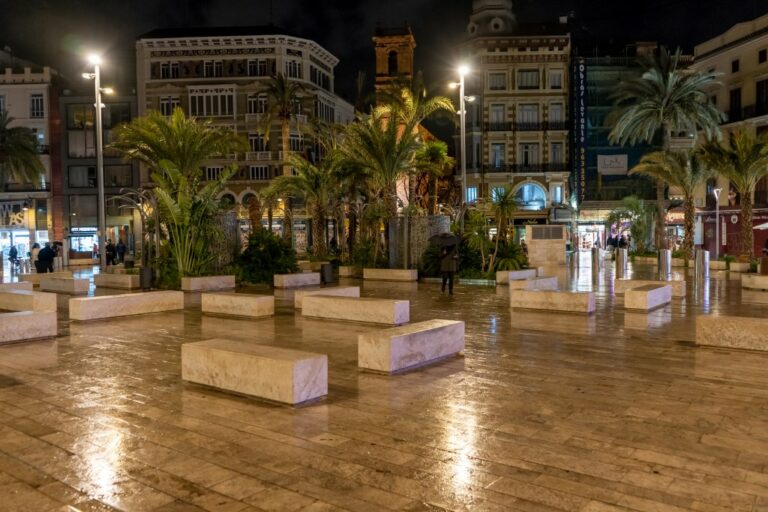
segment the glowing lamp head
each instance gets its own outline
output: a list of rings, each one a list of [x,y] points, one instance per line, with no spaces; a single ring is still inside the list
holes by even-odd
[[[115,93],[114,89],[110,87],[107,87],[102,90],[102,91],[104,94],[111,95]]]
[[[458,71],[459,75],[463,77],[467,75],[469,72],[470,71],[468,66],[466,65],[461,65],[458,67]]]
[[[101,65],[102,61],[101,56],[96,54],[90,54],[87,59],[90,64],[95,65]]]

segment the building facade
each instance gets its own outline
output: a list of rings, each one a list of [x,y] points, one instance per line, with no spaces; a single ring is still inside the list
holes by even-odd
[[[334,69],[339,60],[314,41],[288,35],[273,27],[233,27],[223,28],[157,30],[141,36],[136,43],[138,114],[155,109],[168,116],[175,107],[181,107],[188,115],[207,118],[247,137],[251,148],[248,152],[209,162],[204,170],[206,177],[214,178],[226,165],[235,164],[241,169],[222,194],[222,198],[229,201],[239,209],[244,223],[247,216],[244,211],[256,192],[267,186],[273,178],[283,173],[285,157],[290,152],[312,151],[313,143],[306,135],[310,116],[328,123],[349,123],[354,117],[354,107],[334,93]],[[281,147],[279,125],[271,127],[272,136],[268,139],[263,121],[268,99],[264,91],[267,81],[278,73],[303,84],[307,101],[298,104],[290,124],[289,147]],[[299,209],[294,216],[295,227],[293,231],[297,250],[301,251],[308,242],[309,222]],[[275,229],[282,231],[283,215],[278,211],[275,216]],[[149,181],[146,172],[142,171],[142,182]]]
[[[570,221],[567,209],[561,206],[570,202],[570,134],[569,70],[571,46],[567,25],[558,23],[547,25],[526,25],[517,22],[510,0],[475,0],[467,31],[467,39],[462,48],[465,60],[471,71],[467,79],[467,94],[476,97],[467,108],[467,190],[468,202],[490,200],[497,191],[509,186],[513,187],[518,206],[514,221],[522,235],[525,224]]]
[[[720,73],[719,80],[724,86],[712,91],[712,100],[728,117],[721,127],[724,137],[735,130],[745,129],[754,133],[768,133],[768,13],[753,20],[738,24],[717,36],[694,47],[694,61],[691,68],[701,72],[714,71]],[[700,208],[700,221],[703,225],[702,242],[711,252],[715,252],[716,224],[720,227],[721,246],[717,253],[738,254],[741,250],[741,236],[740,199],[737,192],[727,179],[720,177],[710,181],[697,197],[697,204]],[[754,226],[755,254],[760,255],[768,237],[768,178],[763,178],[758,184],[754,199]],[[720,217],[715,219],[715,189],[720,189],[719,209]]]
[[[0,247],[3,263],[7,262],[7,255],[11,246],[16,246],[20,257],[24,258],[34,243],[43,243],[60,239],[62,226],[58,223],[54,210],[52,182],[58,178],[57,154],[59,113],[56,87],[54,83],[57,78],[56,72],[48,67],[35,68],[25,62],[23,68],[17,67],[18,61],[6,60],[7,54],[2,54],[0,60],[6,66],[0,76],[0,111],[5,111],[13,120],[8,127],[27,127],[35,134],[39,157],[45,171],[35,183],[8,182],[0,184]]]
[[[62,118],[61,154],[62,182],[62,210],[65,224],[64,233],[67,240],[71,258],[91,258],[94,245],[98,243],[97,228],[98,224],[97,179],[95,140],[95,112],[93,96],[76,96],[62,95],[60,102]],[[132,96],[103,96],[104,178],[106,205],[106,239],[122,240],[132,252],[136,237],[140,232],[140,227],[135,220],[135,214],[128,204],[118,198],[123,189],[139,187],[139,167],[137,163],[124,161],[117,152],[109,148],[114,129],[121,124],[130,122],[137,114],[136,98]]]

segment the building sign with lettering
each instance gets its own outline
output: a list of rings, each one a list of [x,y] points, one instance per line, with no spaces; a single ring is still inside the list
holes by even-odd
[[[15,228],[23,228],[25,225],[25,212],[23,208],[23,202],[0,202],[0,227]]]
[[[575,150],[575,161],[576,177],[575,181],[576,195],[579,205],[584,199],[586,188],[586,170],[587,166],[586,157],[587,127],[587,94],[586,61],[584,58],[579,58],[575,70],[575,94],[574,94],[576,105],[574,118]]]
[[[627,175],[628,171],[628,156],[625,154],[617,154],[615,155],[597,155],[598,174],[602,175]]]

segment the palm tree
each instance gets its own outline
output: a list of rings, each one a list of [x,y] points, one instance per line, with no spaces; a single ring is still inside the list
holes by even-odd
[[[0,186],[11,180],[27,183],[35,183],[44,172],[44,167],[38,155],[37,141],[35,135],[28,127],[9,127],[14,120],[6,111],[0,111]]]
[[[205,162],[218,157],[249,150],[247,141],[230,130],[212,125],[210,120],[203,120],[186,116],[181,108],[176,107],[170,117],[163,116],[159,111],[150,111],[144,116],[133,119],[130,123],[117,128],[115,141],[109,146],[120,152],[126,160],[136,159],[148,166],[152,173],[162,172],[166,169],[172,167],[182,174],[189,181],[199,181],[202,176],[202,168]],[[163,162],[171,163],[170,166],[160,164]]]
[[[609,227],[615,224],[618,225],[620,232],[623,231],[622,226],[625,222],[630,224],[629,230],[634,241],[637,252],[642,254],[646,252],[646,244],[649,234],[649,228],[653,220],[654,214],[654,210],[647,205],[645,201],[635,196],[624,197],[621,205],[610,212],[607,218],[606,223]]]
[[[698,154],[691,151],[685,152],[667,152],[659,151],[645,155],[638,164],[631,170],[629,174],[639,174],[654,178],[656,181],[678,189],[683,193],[684,220],[684,229],[685,233],[683,247],[687,261],[693,258],[695,211],[694,195],[697,188],[706,182],[713,173],[710,167],[706,165]]]
[[[719,124],[725,117],[709,99],[712,88],[720,83],[716,80],[717,72],[700,73],[683,69],[680,49],[671,55],[663,46],[657,54],[643,60],[644,73],[636,78],[619,83],[614,94],[614,111],[609,115],[608,122],[612,129],[609,135],[609,142],[624,145],[629,144],[633,145],[641,141],[650,143],[661,130],[663,140],[662,149],[666,151],[670,149],[670,132],[688,129],[703,130],[708,137],[719,134]],[[665,245],[665,197],[664,182],[657,182],[657,220],[655,242],[658,250]]]
[[[416,153],[416,168],[426,174],[429,178],[434,178],[432,207],[429,209],[433,215],[437,214],[438,206],[438,183],[440,178],[455,165],[455,160],[447,154],[448,152],[447,144],[441,141],[435,141],[431,140],[426,142]]]
[[[757,136],[746,130],[742,129],[729,134],[728,144],[724,145],[714,141],[707,142],[702,149],[703,157],[715,170],[728,179],[740,195],[741,219],[742,224],[741,249],[741,256],[750,259],[754,257],[753,213],[754,193],[760,179],[768,175],[768,135]]]
[[[506,242],[507,223],[517,208],[517,204],[514,191],[511,186],[507,186],[502,189],[493,189],[491,210],[495,218],[497,230],[494,252],[490,257],[489,266],[489,270],[493,269],[498,253],[500,240],[503,236]]]

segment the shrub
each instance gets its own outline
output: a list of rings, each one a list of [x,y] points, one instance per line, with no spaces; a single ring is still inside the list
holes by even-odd
[[[430,244],[427,248],[422,258],[421,263],[420,274],[425,277],[436,277],[440,275],[441,251],[441,247],[435,244]]]
[[[387,265],[387,259],[385,255],[380,253],[376,258],[376,245],[374,240],[366,237],[367,238],[360,238],[355,245],[352,255],[352,262],[355,267],[362,268],[385,268]]]
[[[236,275],[239,282],[252,283],[272,283],[274,274],[284,274],[298,271],[296,254],[292,247],[286,242],[266,229],[262,228],[255,232],[249,237],[248,246],[238,258],[236,266]]]
[[[528,266],[528,261],[526,256],[522,250],[521,246],[513,242],[500,243],[498,254],[495,263],[495,271],[514,270],[518,270]]]

